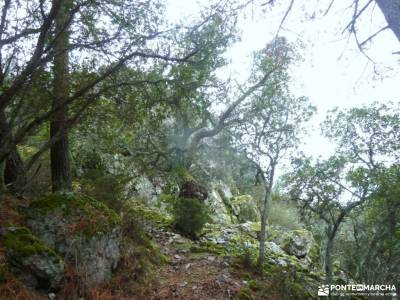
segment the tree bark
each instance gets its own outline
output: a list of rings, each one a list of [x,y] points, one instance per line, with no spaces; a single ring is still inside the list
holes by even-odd
[[[4,175],[4,183],[11,191],[22,194],[23,193],[27,183],[26,170],[23,162],[16,148],[10,154],[5,164]]]
[[[325,264],[324,264],[326,279],[326,284],[331,284],[332,282],[333,277],[332,262],[332,257],[331,257],[333,246],[334,236],[330,235],[328,239],[325,251]]]
[[[7,191],[5,185],[4,176],[5,162],[0,161],[0,196]]]
[[[355,204],[354,202],[353,205],[349,205],[347,208],[342,210],[333,225],[333,227],[329,225],[328,232],[328,239],[325,251],[325,266],[326,283],[331,285],[333,277],[332,270],[332,264],[331,257],[335,238],[339,228],[347,213],[352,209]]]
[[[0,183],[2,190],[8,190],[19,193],[23,193],[23,190],[27,183],[26,174],[23,161],[18,153],[15,145],[11,145],[6,157],[7,158],[2,161],[2,165],[0,169]],[[10,145],[9,140],[11,136],[11,129],[6,118],[4,111],[0,112],[0,145]]]
[[[400,0],[376,0],[376,4],[377,3],[385,18],[390,28],[396,36],[399,41],[400,41]]]
[[[50,124],[50,138],[55,137],[58,133],[60,137],[50,150],[51,170],[52,188],[53,192],[64,190],[71,191],[72,180],[71,178],[69,144],[67,122],[68,108],[64,106],[54,116]],[[52,104],[54,108],[61,106],[64,101],[69,97],[69,78],[68,73],[69,61],[68,54],[69,38],[67,22],[68,22],[68,9],[72,1],[68,0],[63,0],[59,11],[56,18],[56,35],[58,35],[55,46],[56,53],[54,58],[53,69],[54,78],[53,85],[53,89],[54,99]]]
[[[267,204],[271,201],[272,195],[272,190],[274,178],[275,168],[275,163],[272,163],[270,172],[268,180],[269,180],[268,184],[266,185],[266,189],[263,204],[262,202],[261,221],[261,229],[259,239],[259,250],[258,267],[260,275],[263,279],[264,275],[265,250],[265,244],[267,233],[266,234],[267,218]],[[265,183],[265,178],[263,178],[263,179]]]

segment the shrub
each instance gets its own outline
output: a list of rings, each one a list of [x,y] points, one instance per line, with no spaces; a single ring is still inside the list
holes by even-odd
[[[193,239],[196,239],[201,231],[205,223],[210,220],[209,212],[207,206],[203,203],[197,199],[191,198],[178,198],[174,203],[173,211],[174,221],[174,228],[183,234]]]
[[[76,183],[77,190],[81,193],[87,195],[105,203],[109,207],[113,209],[118,212],[120,212],[125,203],[126,199],[125,191],[127,183],[129,182],[129,178],[121,175],[105,174],[99,170],[91,170],[79,179]]]

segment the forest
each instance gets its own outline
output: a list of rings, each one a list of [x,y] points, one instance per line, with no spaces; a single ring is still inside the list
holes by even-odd
[[[140,0],[1,0],[0,5],[0,300],[22,300],[227,299],[400,299],[400,99],[368,99],[366,103],[353,106],[332,105],[324,116],[315,101],[295,88],[294,67],[302,63],[304,54],[311,51],[298,40],[291,39],[285,27],[297,4],[310,7],[312,1],[220,0],[202,1],[195,17],[174,22],[169,19],[168,6],[186,1]],[[360,57],[373,67],[370,72],[377,78],[371,85],[378,86],[389,77],[370,53],[380,35],[390,33],[396,44],[389,55],[398,60],[394,70],[399,70],[400,0],[349,0],[346,7],[350,17],[342,16],[345,26],[341,30]],[[266,19],[267,25],[272,14],[278,19],[273,35],[247,58],[249,71],[236,76],[228,71],[233,62],[229,53],[244,37],[242,24],[256,18]],[[309,154],[302,146],[310,135],[313,120],[322,118],[317,130],[326,143],[316,145],[325,155]],[[322,8],[308,18],[325,20],[342,1],[317,1]],[[363,36],[362,30],[373,10],[381,13],[384,26]]]

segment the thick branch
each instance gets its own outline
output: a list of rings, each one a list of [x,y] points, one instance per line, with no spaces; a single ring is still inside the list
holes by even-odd
[[[216,135],[222,131],[226,126],[226,121],[231,115],[238,106],[244,101],[253,93],[265,84],[270,77],[280,66],[277,65],[263,76],[259,82],[252,86],[245,92],[222,113],[218,119],[217,123],[211,129],[203,128],[194,133],[191,139],[190,145],[190,149],[196,148],[199,142],[203,139],[208,137],[212,137]]]
[[[54,20],[60,7],[60,1],[54,1],[48,16],[44,21],[40,28],[40,32],[36,44],[35,49],[32,56],[28,62],[25,68],[21,73],[14,81],[12,85],[0,95],[0,110],[3,110],[12,99],[15,94],[19,91],[21,87],[40,64],[44,49],[47,37]]]

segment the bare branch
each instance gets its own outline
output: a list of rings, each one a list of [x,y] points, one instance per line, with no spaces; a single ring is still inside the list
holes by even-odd
[[[291,0],[291,1],[281,21],[276,34],[276,38],[278,36],[281,29],[285,21],[288,16],[288,15],[291,10],[294,3],[294,0]]]
[[[385,30],[390,28],[388,24],[387,26],[386,26],[382,28],[372,35],[362,42],[360,43],[360,47],[362,47],[368,42],[371,40],[380,33]]]

